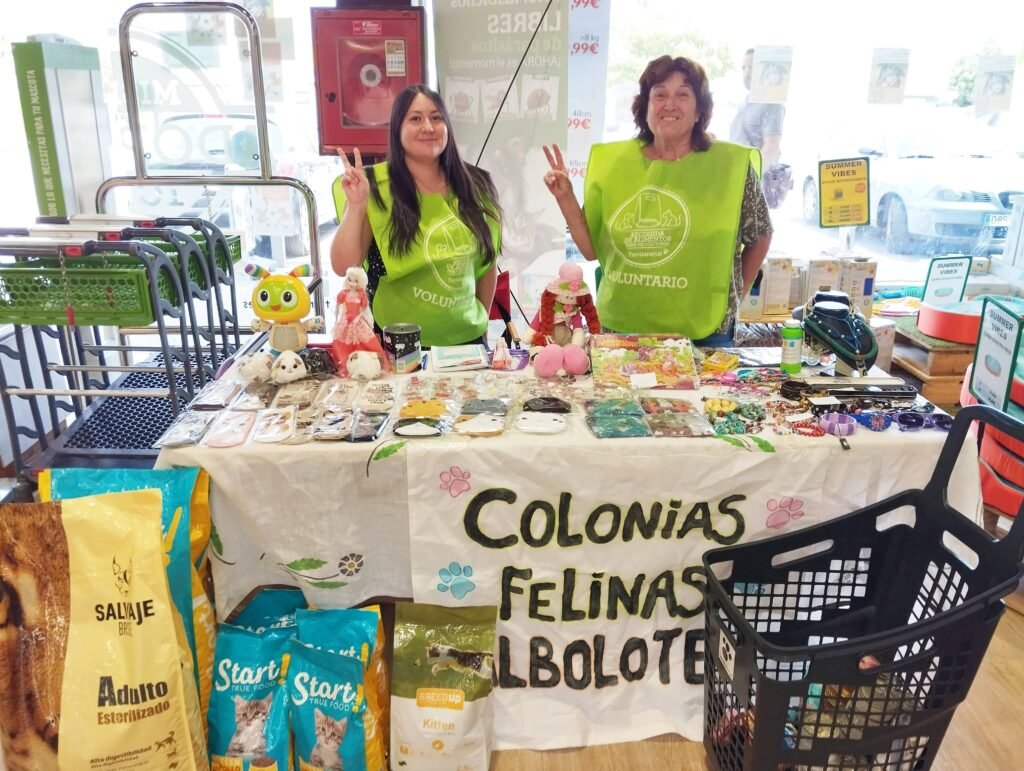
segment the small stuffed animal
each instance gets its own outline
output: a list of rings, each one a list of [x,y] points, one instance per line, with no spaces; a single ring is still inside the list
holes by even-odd
[[[274,383],[283,384],[298,380],[306,376],[307,372],[305,364],[299,354],[293,351],[283,351],[275,360],[271,370],[271,379]]]
[[[274,361],[274,356],[268,353],[261,352],[257,352],[242,359],[238,366],[238,371],[241,377],[247,382],[265,383],[271,381],[272,368]]]
[[[346,363],[346,369],[349,377],[361,380],[371,380],[376,378],[382,373],[382,369],[379,357],[375,354],[369,351],[355,351],[350,354]]]
[[[564,377],[568,375],[582,375],[588,371],[590,364],[587,354],[581,347],[571,344],[563,346],[556,343],[552,343],[541,348],[533,361],[534,372],[539,377]]]

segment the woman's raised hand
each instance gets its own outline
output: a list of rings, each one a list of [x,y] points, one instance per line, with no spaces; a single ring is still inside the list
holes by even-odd
[[[342,176],[342,186],[347,202],[354,206],[363,206],[367,203],[369,195],[369,185],[363,165],[360,150],[353,147],[353,163],[350,163],[344,149],[339,147],[338,154],[341,159],[344,169]]]
[[[544,177],[544,182],[548,189],[558,200],[562,199],[567,195],[572,195],[572,187],[561,152],[557,144],[553,144],[550,148],[544,144],[543,150],[550,167]]]

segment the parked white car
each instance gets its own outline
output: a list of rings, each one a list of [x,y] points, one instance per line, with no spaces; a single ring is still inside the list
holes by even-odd
[[[822,144],[816,159],[825,160],[868,156],[871,223],[882,230],[887,250],[893,253],[960,251],[976,254],[1001,253],[1009,225],[1010,197],[1024,190],[1024,161],[1007,147],[1000,134],[985,126],[961,109],[913,105],[872,107],[857,116],[841,115],[842,125]],[[815,224],[819,220],[817,167],[806,169],[802,181],[804,219]]]

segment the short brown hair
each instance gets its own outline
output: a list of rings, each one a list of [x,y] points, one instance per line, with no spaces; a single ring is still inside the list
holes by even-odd
[[[693,150],[706,151],[712,143],[712,137],[706,132],[712,116],[713,101],[707,76],[702,66],[687,58],[664,55],[649,62],[639,80],[640,92],[634,99],[632,109],[635,123],[639,131],[638,137],[648,143],[654,138],[646,117],[651,91],[654,86],[664,81],[674,72],[680,73],[695,93],[699,118],[692,129],[692,138]]]

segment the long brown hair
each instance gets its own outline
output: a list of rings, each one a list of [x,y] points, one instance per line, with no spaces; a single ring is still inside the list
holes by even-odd
[[[497,259],[499,251],[487,223],[487,217],[501,224],[501,211],[495,186],[487,172],[463,162],[457,149],[449,116],[444,103],[439,94],[422,84],[408,86],[396,97],[390,117],[388,160],[389,184],[392,206],[388,236],[391,254],[403,255],[409,252],[418,235],[420,226],[420,209],[416,185],[405,161],[405,153],[401,143],[401,131],[402,123],[415,97],[420,94],[429,98],[440,113],[447,127],[448,141],[438,160],[449,188],[457,198],[459,216],[473,233],[488,265]],[[375,201],[383,208],[384,204],[375,176],[370,172],[368,179]]]
[[[635,123],[639,131],[638,137],[646,143],[652,142],[654,138],[646,119],[650,98],[650,93],[653,87],[667,79],[674,72],[679,72],[694,92],[696,98],[699,117],[693,128],[691,138],[693,149],[699,151],[706,151],[712,143],[712,138],[707,132],[713,109],[713,101],[707,76],[702,66],[687,58],[664,55],[649,62],[639,80],[640,93],[634,98],[632,109]]]

